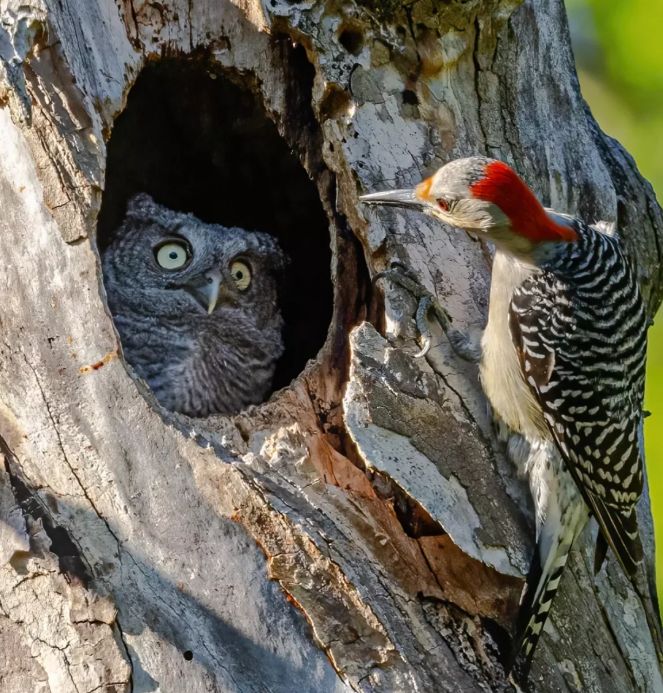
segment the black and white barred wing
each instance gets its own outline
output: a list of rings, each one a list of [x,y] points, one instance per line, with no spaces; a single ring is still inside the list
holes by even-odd
[[[541,405],[545,420],[584,499],[596,517],[605,538],[614,551],[627,574],[632,575],[642,557],[635,508],[643,487],[643,465],[639,448],[638,433],[641,420],[646,348],[646,317],[634,278],[627,264],[616,262],[609,286],[595,281],[594,273],[578,271],[572,282],[547,272],[532,276],[521,285],[514,295],[509,315],[511,334],[519,355],[524,376]]]

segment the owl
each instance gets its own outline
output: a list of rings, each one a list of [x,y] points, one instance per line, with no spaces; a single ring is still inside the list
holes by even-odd
[[[125,218],[102,257],[103,273],[108,302],[119,335],[126,360],[148,384],[165,409],[196,417],[218,414],[234,414],[266,399],[270,391],[276,363],[283,351],[282,333],[283,321],[278,306],[278,286],[287,261],[276,240],[267,234],[205,223],[190,214],[175,212],[154,202],[148,194],[140,193],[129,201]]]

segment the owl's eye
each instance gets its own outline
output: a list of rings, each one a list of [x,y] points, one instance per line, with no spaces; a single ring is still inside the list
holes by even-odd
[[[156,261],[163,269],[172,270],[180,269],[186,265],[190,260],[190,254],[188,249],[184,244],[172,242],[167,242],[156,249]]]
[[[240,261],[234,261],[230,267],[230,272],[233,280],[240,291],[245,291],[250,286],[251,280],[251,272],[248,266],[244,263]]]

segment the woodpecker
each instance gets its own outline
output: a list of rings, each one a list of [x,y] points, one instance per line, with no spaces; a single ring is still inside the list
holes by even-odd
[[[505,163],[479,156],[449,162],[413,189],[374,193],[360,198],[364,203],[411,208],[490,241],[495,248],[487,325],[478,350],[482,386],[497,417],[527,443],[521,469],[527,475],[536,511],[537,546],[522,605],[512,661],[521,660],[517,675],[526,679],[538,641],[547,618],[573,543],[592,514],[600,526],[594,570],[599,570],[609,544],[627,575],[632,578],[642,557],[635,507],[643,490],[643,461],[639,434],[642,426],[648,320],[633,268],[618,238],[607,223],[591,224],[545,209],[521,178]],[[446,313],[439,307],[434,311],[455,347],[464,342],[450,332]]]

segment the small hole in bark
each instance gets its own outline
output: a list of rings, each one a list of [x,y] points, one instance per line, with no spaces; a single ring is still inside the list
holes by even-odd
[[[108,146],[106,185],[98,225],[98,245],[103,254],[124,217],[128,200],[138,193],[147,192],[158,203],[170,209],[195,215],[204,222],[266,233],[276,238],[290,260],[278,302],[285,325],[283,332],[284,352],[277,363],[271,392],[288,385],[318,353],[325,343],[333,312],[333,287],[330,274],[331,262],[329,222],[316,187],[300,160],[305,150],[306,129],[299,125],[301,147],[294,152],[265,111],[255,79],[212,63],[203,56],[192,58],[164,58],[145,67],[129,94],[125,111],[117,118]],[[301,93],[300,99],[310,107],[310,96]]]
[[[363,47],[363,35],[358,29],[352,28],[346,28],[339,34],[339,41],[344,48],[352,55],[356,56],[360,54]]]
[[[193,652],[189,650],[185,651],[184,650],[183,656],[186,661],[191,661],[193,658]]]
[[[28,575],[29,571],[28,564],[32,557],[32,553],[28,551],[23,551],[19,550],[14,552],[8,561],[12,568],[20,575]]]
[[[0,437],[0,451],[4,456],[5,470],[8,475],[14,497],[26,521],[29,517],[31,522],[40,522],[51,543],[50,549],[58,558],[60,572],[66,576],[69,582],[80,582],[85,588],[89,585],[91,577],[78,547],[65,527],[56,524],[36,492],[31,488],[27,484],[19,474],[19,469],[12,452],[4,440]],[[12,559],[16,569],[20,572],[21,565],[26,554],[22,552],[14,552]]]
[[[339,86],[333,83],[327,85],[325,92],[320,103],[320,120],[323,122],[331,118],[335,118],[346,114],[351,102],[351,97],[346,91]],[[331,144],[329,148],[333,151]]]
[[[394,511],[406,534],[412,538],[418,538],[424,536],[439,536],[445,533],[440,523],[433,519],[426,509],[411,499],[388,475],[378,471],[373,471],[371,477],[371,483],[377,495],[381,498],[390,501],[393,505]]]
[[[410,105],[419,105],[419,100],[416,94],[413,90],[406,89],[402,93],[403,103]]]
[[[496,656],[498,660],[505,667],[508,663],[512,654],[512,640],[506,628],[493,619],[484,617],[481,620],[483,626],[492,638],[497,649]]]

